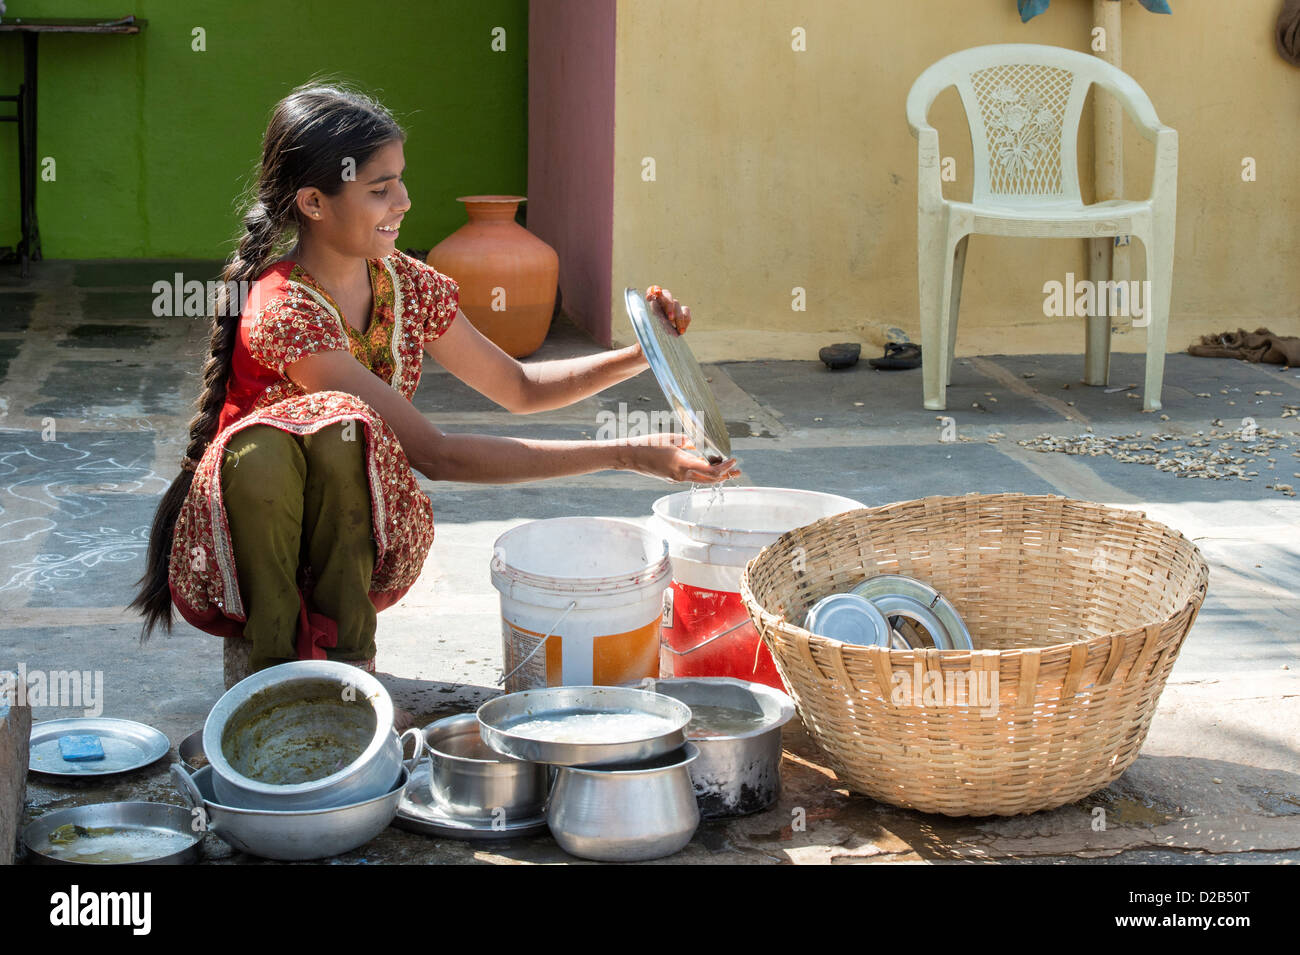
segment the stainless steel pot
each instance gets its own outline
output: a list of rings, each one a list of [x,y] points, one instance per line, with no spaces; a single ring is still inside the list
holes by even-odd
[[[547,810],[547,825],[559,845],[572,856],[601,861],[640,861],[663,857],[679,851],[690,841],[699,824],[700,816],[691,784],[690,765],[700,754],[696,746],[688,742],[680,749],[637,763],[597,767],[560,766]]]
[[[687,726],[687,736],[699,749],[699,758],[691,764],[690,772],[695,794],[704,819],[743,815],[765,810],[778,800],[781,788],[782,728],[794,716],[795,708],[789,696],[764,684],[723,677],[696,677],[642,681],[641,687],[676,699],[693,708],[707,704],[752,713],[762,718],[758,726],[729,734],[702,736],[694,724]]]
[[[177,745],[178,754],[183,765],[190,774],[209,764],[203,749],[203,729],[201,728],[188,736]]]
[[[482,740],[479,719],[475,713],[466,713],[442,719],[424,728],[424,738],[431,762],[431,794],[436,802],[452,816],[466,820],[498,820],[502,823],[537,818],[544,810],[549,784],[548,766],[541,764],[519,760],[497,753]]]
[[[402,768],[402,740],[392,729],[393,705],[388,693],[374,676],[348,664],[331,661],[295,661],[259,671],[233,687],[217,702],[203,726],[203,748],[213,771],[213,791],[219,803],[232,807],[278,811],[314,810],[358,803],[389,793]],[[423,745],[422,733],[408,730],[416,741],[416,759]]]
[[[194,809],[202,808],[201,825],[237,850],[268,859],[286,861],[301,861],[335,856],[363,846],[382,832],[392,821],[409,777],[407,768],[403,766],[397,779],[385,794],[354,804],[310,811],[275,811],[247,809],[222,805],[214,799],[212,766],[205,767],[191,776],[177,763],[171,769],[178,791]]]

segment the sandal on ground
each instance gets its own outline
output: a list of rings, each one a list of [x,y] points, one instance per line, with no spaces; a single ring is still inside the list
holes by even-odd
[[[861,346],[857,343],[839,343],[823,347],[819,351],[819,358],[830,370],[840,370],[854,366],[859,360]]]
[[[901,370],[919,368],[922,363],[920,346],[913,343],[886,343],[883,357],[870,359],[869,364],[876,369],[885,370]]]

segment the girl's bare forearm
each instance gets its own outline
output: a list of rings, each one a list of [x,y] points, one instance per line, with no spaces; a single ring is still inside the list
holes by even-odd
[[[633,448],[617,441],[584,441],[534,440],[485,435],[447,433],[440,436],[435,446],[408,459],[413,467],[431,480],[499,484],[519,483],[614,469],[628,469]]]
[[[532,413],[565,407],[636,375],[648,366],[637,345],[571,359],[560,359],[524,365],[524,413]]]

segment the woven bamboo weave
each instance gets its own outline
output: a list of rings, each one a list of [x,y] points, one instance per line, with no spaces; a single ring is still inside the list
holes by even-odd
[[[1111,783],[1135,760],[1146,736],[1161,692],[1208,589],[1208,566],[1197,548],[1181,534],[1136,512],[1053,496],[973,495],[915,500],[828,517],[783,535],[749,563],[741,581],[742,600],[773,657],[805,726],[841,780],[851,789],[888,804],[951,816],[1024,814],[1074,802]],[[805,613],[818,599],[880,574],[902,574],[927,582],[952,602],[972,633],[977,650],[899,650],[843,644],[802,629]]]

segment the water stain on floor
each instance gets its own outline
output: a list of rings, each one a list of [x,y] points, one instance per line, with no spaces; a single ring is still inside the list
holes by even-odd
[[[63,348],[117,348],[130,349],[147,348],[162,337],[158,331],[147,326],[127,324],[85,323],[69,328],[64,339],[56,343]]]

